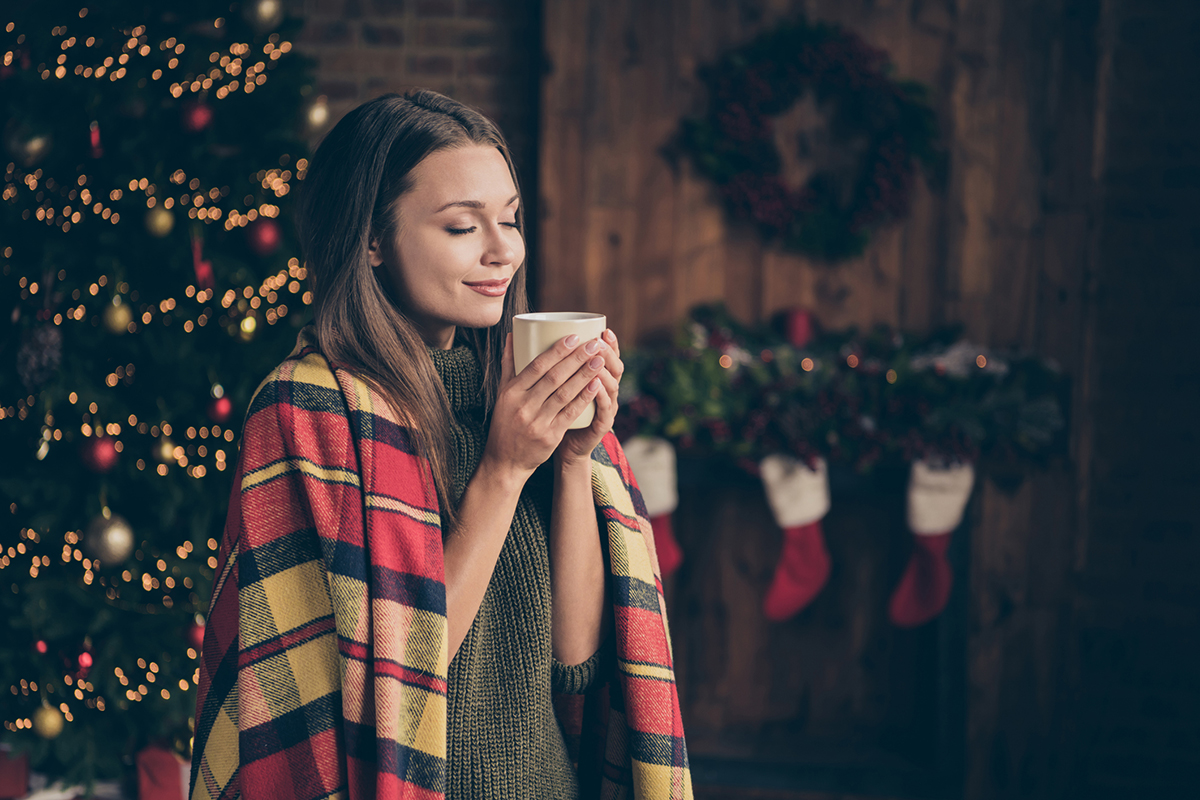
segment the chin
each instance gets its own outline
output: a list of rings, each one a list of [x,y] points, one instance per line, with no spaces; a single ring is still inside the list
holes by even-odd
[[[495,312],[476,315],[462,319],[456,322],[459,327],[479,329],[493,327],[499,323],[503,315],[503,308],[502,304],[498,304]]]

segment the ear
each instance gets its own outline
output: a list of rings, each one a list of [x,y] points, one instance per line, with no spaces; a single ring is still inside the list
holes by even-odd
[[[382,250],[378,239],[373,235],[369,237],[368,256],[369,264],[373,267],[379,267],[384,263],[383,260]]]

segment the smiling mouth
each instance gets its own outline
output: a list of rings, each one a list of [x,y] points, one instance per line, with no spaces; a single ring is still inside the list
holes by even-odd
[[[464,284],[477,293],[490,298],[503,298],[507,293],[507,287],[509,284],[509,280],[504,280],[500,281],[489,281]]]

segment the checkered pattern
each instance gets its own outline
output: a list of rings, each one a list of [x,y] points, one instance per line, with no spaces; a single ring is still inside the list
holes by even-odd
[[[247,416],[201,660],[190,800],[307,800],[335,796],[359,800],[445,797],[447,657],[442,530],[429,465],[416,454],[411,432],[367,384],[325,360],[305,327],[292,354],[258,387]],[[645,506],[621,447],[611,433],[593,453],[593,493],[606,526],[617,657],[616,677],[583,695],[557,698],[556,708],[579,767],[584,797],[683,800],[692,792],[659,571]]]

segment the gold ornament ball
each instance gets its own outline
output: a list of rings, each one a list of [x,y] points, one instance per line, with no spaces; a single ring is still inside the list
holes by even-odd
[[[130,307],[119,300],[119,298],[115,298],[113,303],[106,308],[103,315],[106,328],[114,334],[122,334],[126,332],[133,319],[133,313]]]
[[[148,211],[145,218],[145,223],[147,231],[153,236],[160,238],[167,236],[173,228],[174,224],[174,216],[170,211],[160,206],[156,206]]]
[[[33,167],[43,159],[53,148],[53,138],[49,131],[39,124],[22,123],[12,119],[5,128],[4,145],[7,150],[27,167]]]
[[[31,718],[34,731],[41,737],[45,739],[54,739],[62,733],[65,725],[63,714],[56,708],[45,705],[36,710]]]
[[[255,315],[250,314],[242,318],[238,326],[238,334],[243,341],[250,341],[254,338],[257,327],[257,320]]]
[[[175,461],[175,457],[174,452],[176,448],[175,444],[169,437],[163,436],[156,447],[154,453],[155,457],[161,462],[167,464]]]
[[[84,546],[90,556],[106,565],[117,565],[123,563],[131,554],[135,546],[134,533],[127,520],[119,515],[109,513],[108,517],[102,514],[94,518],[88,526],[84,539]]]
[[[262,32],[270,31],[277,27],[283,18],[284,10],[282,0],[259,0],[245,5],[244,17],[257,31]]]
[[[326,96],[321,95],[308,107],[307,114],[308,123],[312,129],[321,129],[329,121],[329,108]]]

